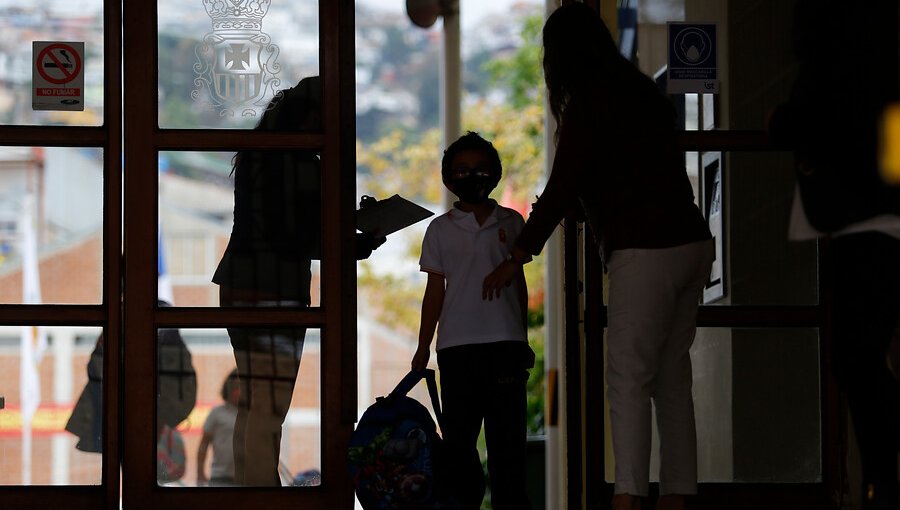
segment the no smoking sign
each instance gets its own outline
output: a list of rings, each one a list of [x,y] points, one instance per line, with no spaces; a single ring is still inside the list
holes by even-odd
[[[32,106],[34,110],[53,110],[84,111],[84,42],[59,42],[33,41],[33,71],[32,75],[33,89]]]

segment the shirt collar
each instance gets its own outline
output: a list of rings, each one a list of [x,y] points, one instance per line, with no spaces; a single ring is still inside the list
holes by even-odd
[[[463,211],[457,207],[458,202],[454,203],[453,208],[447,213],[451,220],[458,226],[466,230],[475,232],[476,231],[487,228],[496,223],[509,213],[498,205],[495,200],[489,199],[493,206],[493,210],[485,221],[483,225],[479,225],[473,212]]]

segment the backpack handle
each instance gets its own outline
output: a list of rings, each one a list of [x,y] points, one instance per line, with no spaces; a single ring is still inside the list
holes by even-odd
[[[435,378],[435,371],[432,369],[426,369],[422,371],[412,370],[399,382],[395,388],[386,398],[389,399],[396,396],[405,396],[420,380],[425,379],[427,384],[429,394],[434,412],[439,426],[443,429],[441,406]]]

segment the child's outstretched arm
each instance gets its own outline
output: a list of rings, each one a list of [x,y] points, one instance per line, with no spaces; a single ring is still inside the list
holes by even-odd
[[[417,350],[412,360],[411,366],[413,370],[421,371],[426,368],[430,357],[430,347],[442,308],[445,292],[445,279],[443,275],[429,272],[425,293],[423,298]]]

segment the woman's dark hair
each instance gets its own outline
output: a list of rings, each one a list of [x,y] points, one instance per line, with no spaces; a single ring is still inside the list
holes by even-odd
[[[451,167],[455,157],[461,152],[469,150],[479,151],[488,156],[490,167],[491,175],[494,179],[495,186],[499,181],[502,174],[502,164],[498,153],[493,144],[480,136],[477,132],[469,131],[451,144],[444,152],[441,164],[442,181],[446,182],[449,180],[453,169]]]
[[[319,253],[320,237],[321,198],[319,152],[316,148],[251,149],[239,151],[233,159],[232,174],[234,181],[234,225],[231,236],[238,250],[254,250],[258,239],[265,239],[266,248],[301,259],[312,258]],[[264,112],[256,129],[264,131],[292,132],[318,130],[322,123],[322,92],[319,76],[302,79],[295,87],[278,92]]]
[[[267,105],[255,129],[270,131],[313,131],[321,129],[321,115],[322,101],[321,81],[319,76],[311,76],[302,79],[295,87],[278,91]],[[241,164],[248,163],[254,158],[271,159],[281,159],[280,151],[241,151],[236,153],[232,159],[232,175]]]
[[[221,390],[221,395],[223,400],[228,401],[230,395],[232,391],[239,383],[237,369],[233,369],[228,375],[223,383]]]
[[[559,129],[564,111],[573,98],[585,93],[590,94],[595,86],[602,83],[632,83],[639,88],[653,83],[620,54],[608,28],[594,9],[582,3],[575,2],[559,7],[548,18],[543,29],[543,67],[550,109]]]
[[[320,76],[311,76],[301,79],[296,86],[279,91],[273,98],[267,106],[256,129],[279,131],[300,130],[316,130],[321,128],[321,120],[322,94]]]

